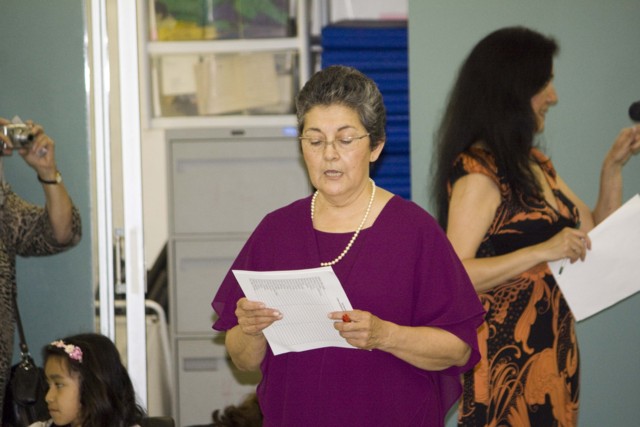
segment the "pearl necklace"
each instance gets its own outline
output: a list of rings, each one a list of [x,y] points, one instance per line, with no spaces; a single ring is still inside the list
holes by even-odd
[[[374,181],[370,178],[372,186],[372,191],[370,199],[364,217],[345,248],[340,255],[333,260],[328,262],[321,262],[320,265],[324,267],[325,266],[330,266],[334,265],[340,261],[348,252],[354,243],[363,227],[367,219],[371,209],[373,202],[376,190],[376,186]],[[312,198],[311,203],[311,220],[313,221],[314,218],[315,204],[318,193],[317,189]]]

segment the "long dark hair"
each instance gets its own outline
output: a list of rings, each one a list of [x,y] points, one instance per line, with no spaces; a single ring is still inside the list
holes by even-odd
[[[523,27],[508,27],[493,32],[481,40],[473,49],[462,65],[455,84],[450,94],[444,116],[436,135],[436,150],[434,174],[432,182],[432,196],[436,209],[436,215],[441,226],[446,229],[449,203],[448,184],[453,164],[458,156],[476,142],[482,142],[495,158],[498,169],[503,172],[507,182],[518,199],[539,196],[540,191],[529,164],[537,126],[535,115],[531,107],[531,98],[548,84],[552,77],[553,58],[560,49],[555,40]]]
[[[109,338],[99,334],[89,333],[71,336],[61,340],[67,348],[53,344],[44,347],[43,353],[45,362],[49,356],[57,356],[66,360],[70,371],[79,374],[80,380],[80,396],[82,411],[81,417],[83,426],[101,427],[129,427],[140,423],[145,414],[143,409],[136,403],[136,398],[133,386],[127,371],[121,362],[119,352],[114,344]],[[78,348],[81,352],[81,361],[77,353],[68,353]]]

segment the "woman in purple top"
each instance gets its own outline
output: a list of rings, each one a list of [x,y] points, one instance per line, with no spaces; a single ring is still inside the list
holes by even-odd
[[[353,68],[333,66],[316,73],[299,93],[297,101],[298,124],[303,156],[315,194],[267,215],[251,235],[231,269],[262,271],[305,269],[331,265],[355,310],[329,313],[337,331],[354,349],[329,347],[274,356],[263,334],[264,329],[282,318],[282,313],[259,302],[246,299],[232,273],[227,275],[212,303],[218,317],[213,329],[226,331],[226,347],[235,365],[242,370],[261,370],[263,378],[256,391],[266,426],[330,426],[361,425],[390,426],[443,426],[445,414],[460,394],[460,374],[471,368],[478,360],[476,329],[482,321],[484,310],[459,260],[435,220],[420,207],[376,186],[369,176],[370,163],[379,158],[385,141],[385,111],[381,95],[374,82]]]

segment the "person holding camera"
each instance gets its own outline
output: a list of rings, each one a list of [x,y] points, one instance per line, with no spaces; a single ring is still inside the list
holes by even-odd
[[[81,239],[81,222],[79,213],[67,192],[56,164],[54,141],[46,134],[41,126],[30,121],[25,124],[14,124],[0,117],[0,365],[0,403],[4,401],[4,395],[12,358],[15,323],[13,297],[16,292],[16,271],[15,266],[16,256],[42,256],[58,253],[76,245]],[[13,192],[4,178],[4,157],[11,156],[15,150],[36,173],[35,179],[42,185],[46,200],[44,207],[34,205],[26,201]],[[0,420],[2,415],[2,405],[0,405]]]

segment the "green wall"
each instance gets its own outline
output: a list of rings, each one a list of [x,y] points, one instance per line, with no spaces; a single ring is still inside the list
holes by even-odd
[[[561,47],[560,54],[555,63],[555,83],[560,103],[548,113],[545,134],[545,146],[561,176],[584,201],[593,206],[597,198],[600,166],[603,158],[620,129],[631,124],[627,111],[630,104],[640,98],[640,1],[636,0],[563,0],[514,1],[496,0],[409,0],[409,8],[412,180],[413,200],[429,209],[428,190],[433,134],[441,116],[447,95],[460,65],[474,44],[491,31],[507,25],[525,25],[557,38]],[[637,388],[640,383],[640,293],[609,309],[578,324],[577,329],[581,352],[582,375],[580,427],[638,425],[640,398]],[[628,163],[624,172],[626,200],[640,191],[640,159],[638,155]],[[455,417],[449,417],[447,426],[455,426]]]
[[[79,245],[64,254],[48,257],[19,259],[17,275],[20,308],[31,352],[39,363],[42,346],[55,338],[83,331],[93,330],[94,307],[91,244],[91,199],[90,194],[88,100],[86,90],[85,9],[83,0],[3,0],[1,5],[0,24],[0,116],[10,119],[17,114],[24,120],[31,119],[41,124],[56,143],[56,159],[69,193],[80,211],[83,223],[83,237]],[[4,159],[6,178],[18,194],[36,204],[44,204],[44,195],[33,171],[17,154]]]

